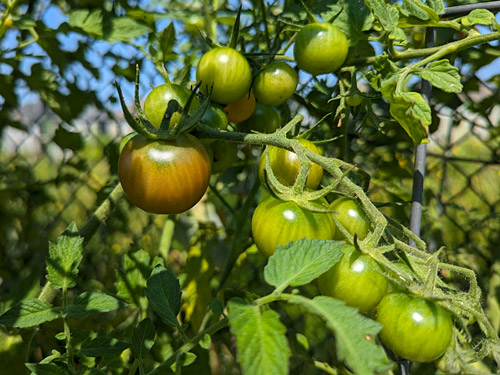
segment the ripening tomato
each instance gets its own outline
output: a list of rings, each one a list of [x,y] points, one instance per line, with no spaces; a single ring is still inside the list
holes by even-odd
[[[318,213],[309,211],[301,207],[293,201],[284,201],[271,196],[265,199],[257,206],[252,219],[252,232],[254,241],[257,247],[266,257],[270,257],[275,251],[278,245],[284,246],[289,242],[298,240],[302,238],[329,240],[333,239],[335,229],[332,217],[327,213]],[[322,199],[317,202],[326,205],[326,200]]]
[[[183,107],[185,106],[192,92],[187,88],[171,83],[166,83],[156,87],[148,94],[144,103],[144,111],[148,119],[155,127],[159,128],[170,100],[175,100]],[[200,104],[198,98],[194,97],[191,103],[189,113],[193,113],[199,108]],[[170,122],[170,126],[174,126],[179,120],[181,116],[181,112],[175,112],[171,118]]]
[[[138,135],[129,140],[121,152],[118,164],[118,172],[120,181],[124,190],[130,201],[140,208],[148,212],[160,214],[176,214],[184,212],[194,206],[202,197],[207,189],[211,172],[211,166],[209,157],[203,145],[193,136],[189,134],[184,134],[177,137],[174,141],[158,140],[150,140]]]
[[[362,208],[354,199],[347,197],[343,197],[335,200],[329,205],[332,210],[332,214],[341,225],[352,235],[356,233],[358,238],[362,240],[365,238],[369,231],[370,227],[370,222]],[[336,231],[335,239],[340,240],[345,240],[345,237],[339,228]]]
[[[363,97],[360,95],[356,93],[352,95],[347,97],[346,100],[347,105],[353,107],[359,106],[362,102],[363,101]]]
[[[298,67],[314,75],[318,75],[333,72],[340,68],[346,59],[348,51],[348,47],[347,40],[343,32],[333,25],[326,22],[312,23],[303,27],[297,35],[294,47],[294,57]]]
[[[228,104],[236,102],[249,92],[252,80],[250,65],[245,57],[237,51],[228,47],[217,47],[204,54],[197,65],[196,74],[196,80],[202,83],[200,89],[204,94],[208,94],[213,86],[212,101],[222,104]]]
[[[372,310],[386,293],[388,284],[387,280],[382,274],[382,269],[375,260],[368,255],[363,253],[356,249],[351,245],[346,245],[343,250],[344,254],[341,260],[325,273],[319,277],[318,282],[319,288],[322,294],[343,300],[346,304],[358,308],[363,313]]]
[[[293,186],[299,173],[301,163],[298,155],[291,151],[278,147],[272,146],[268,146],[269,160],[274,174],[279,182],[287,186]],[[323,174],[323,168],[318,164],[313,162],[308,174],[306,182],[306,187],[312,190],[316,189],[320,184]],[[264,151],[261,156],[259,162],[259,177],[263,185],[267,187],[266,168],[266,152]],[[320,154],[319,149],[311,141],[301,138],[297,138],[301,145],[313,152]]]
[[[258,102],[257,101],[256,107],[254,112],[250,118],[241,124],[242,130],[249,131],[254,130],[263,133],[271,133],[275,131],[281,127],[282,121],[281,114],[275,107],[271,106]]]
[[[256,106],[256,102],[254,94],[250,92],[246,95],[236,102],[228,105],[224,108],[227,113],[228,121],[236,123],[242,122],[248,119],[254,113]]]
[[[379,334],[380,338],[385,345],[396,354],[406,359],[416,362],[431,362],[443,355],[450,343],[452,337],[453,325],[450,313],[436,302],[418,296],[405,293],[392,293],[386,295],[379,304],[377,314],[377,320],[383,327]]]
[[[273,62],[265,67],[262,71],[258,73],[254,81],[253,88],[254,93],[257,100],[268,105],[279,105],[283,103],[293,95],[296,89],[298,82],[298,76],[294,69],[284,62]]]

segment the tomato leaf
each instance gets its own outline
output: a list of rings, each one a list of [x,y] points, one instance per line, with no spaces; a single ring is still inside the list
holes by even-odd
[[[284,375],[288,374],[289,366],[288,359],[290,355],[290,350],[288,342],[286,338],[286,327],[280,322],[278,313],[272,310],[268,310],[261,314],[260,306],[249,305],[241,299],[234,298],[229,301],[228,306],[230,326],[231,332],[236,336],[237,344],[238,359],[245,375]]]
[[[90,357],[104,357],[117,356],[131,345],[127,343],[114,338],[103,336],[99,336],[91,340],[87,340],[83,342],[79,351],[79,354],[84,355]]]
[[[444,1],[442,0],[426,0],[426,5],[432,9],[439,15],[444,12]]]
[[[301,239],[293,243],[289,243],[283,247],[279,246],[275,252],[269,259],[268,263],[264,269],[264,277],[267,283],[277,288],[277,290],[282,291],[288,286],[298,286],[307,284],[318,277],[329,269],[341,259],[342,255],[343,242],[303,239]]]
[[[25,363],[26,367],[30,370],[32,375],[66,375],[70,374],[69,370],[66,369],[55,364],[47,363],[41,364],[43,363]]]
[[[146,286],[147,281],[147,277],[151,272],[150,263],[151,259],[148,253],[142,249],[130,254],[126,254],[123,258],[123,270],[118,270],[116,276],[117,280],[116,285],[118,298],[119,297],[123,299],[130,305],[135,306],[140,306],[140,298],[143,294],[143,290]]]
[[[337,351],[338,358],[344,360],[348,366],[352,369],[355,374],[368,374],[383,373],[392,367],[387,359],[383,350],[375,341],[373,337],[381,330],[382,326],[376,322],[365,317],[359,314],[356,309],[345,305],[344,302],[330,297],[320,296],[310,299],[298,295],[292,297],[289,302],[303,307],[311,313],[315,314],[324,319],[328,328],[335,334]]]
[[[165,62],[176,59],[177,54],[173,52],[173,48],[176,41],[174,24],[170,23],[160,34],[159,39],[160,52],[161,52],[160,60]]]
[[[439,60],[431,63],[426,67],[421,70],[420,74],[422,78],[430,82],[433,86],[442,90],[446,92],[453,93],[460,93],[463,87],[460,81],[460,76],[457,68],[450,64],[448,60]]]
[[[345,6],[341,13],[335,18],[333,24],[343,31],[348,41],[349,46],[354,46],[358,44],[360,40],[366,40],[367,36],[362,32],[371,29],[374,21],[374,17],[363,0],[353,0],[345,3]]]
[[[398,19],[398,11],[394,12],[393,8],[387,6],[385,0],[365,0],[366,3],[375,17],[381,24],[384,29],[392,32],[397,27]]]
[[[65,312],[70,317],[81,318],[85,318],[92,314],[114,311],[124,306],[125,304],[112,296],[98,292],[84,292],[73,299],[73,304],[68,306]]]
[[[48,302],[39,300],[35,298],[21,302],[0,316],[0,324],[12,327],[17,327],[22,328],[36,326],[56,319],[62,316],[62,312],[60,308],[55,308]]]
[[[177,327],[180,327],[177,317],[181,306],[181,293],[179,281],[171,272],[162,266],[160,265],[154,268],[147,282],[146,295],[149,301],[154,309],[166,324]]]
[[[465,26],[468,27],[479,24],[484,25],[497,25],[496,19],[494,14],[488,10],[484,9],[475,9],[466,16],[461,19],[461,23]]]
[[[48,273],[47,278],[53,288],[58,289],[64,288],[65,289],[75,287],[78,273],[78,268],[83,257],[82,251],[83,249],[83,239],[79,234],[76,224],[73,221],[58,239],[56,243],[49,242],[49,256],[46,260]]]
[[[135,327],[132,334],[131,347],[132,354],[137,358],[143,358],[146,353],[151,349],[154,343],[155,333],[155,328],[150,318],[145,318]]]
[[[408,17],[415,17],[421,20],[434,22],[439,23],[439,17],[435,11],[420,0],[404,0],[400,10],[402,14]]]

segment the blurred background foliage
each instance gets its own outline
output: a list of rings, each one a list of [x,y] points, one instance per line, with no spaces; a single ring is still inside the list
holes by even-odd
[[[22,299],[38,295],[50,241],[54,241],[73,220],[80,228],[117,182],[118,144],[129,131],[118,105],[114,81],[120,82],[127,100],[132,103],[135,65],[141,68],[141,98],[162,82],[165,71],[173,81],[186,83],[194,77],[194,65],[208,47],[201,35],[221,44],[227,43],[239,3],[219,0],[189,1],[122,0],[118,1],[11,0],[2,3],[0,37],[0,314]],[[262,149],[240,144],[237,161],[224,173],[213,176],[206,198],[190,212],[174,217],[147,214],[123,199],[87,246],[79,277],[81,290],[104,290],[128,299],[123,276],[140,269],[150,269],[157,256],[180,278],[183,289],[183,317],[196,333],[211,301],[228,258],[235,246],[241,253],[219,299],[263,293],[262,269],[266,261],[251,243],[249,218],[262,193],[257,186],[256,161]],[[463,77],[464,91],[457,96],[434,90],[432,96],[433,122],[430,128],[422,235],[433,251],[441,248],[449,262],[475,269],[485,296],[488,313],[497,330],[500,326],[500,109],[500,65],[498,45],[492,42],[451,56]],[[325,154],[352,162],[369,175],[368,193],[384,213],[398,222],[408,225],[412,187],[413,146],[410,139],[390,116],[387,102],[370,89],[364,77],[371,67],[360,67],[356,74],[359,90],[365,94],[362,105],[348,109],[342,123],[336,113],[339,106],[340,81],[334,75],[314,77],[301,72],[297,94],[281,108],[284,122],[297,113],[305,114],[304,130],[320,120],[322,125],[309,137],[312,141],[333,140],[322,145]],[[270,54],[286,46],[296,29],[291,24],[305,22],[305,13],[297,1],[242,1],[241,48],[247,53],[254,71],[270,60]],[[296,308],[289,308],[283,322],[288,327],[294,353],[307,357],[311,344],[318,359],[332,357],[333,345],[318,345],[328,339],[317,320]],[[208,365],[215,374],[239,373],[229,331],[220,331],[208,355],[202,350],[189,372],[206,374]],[[74,329],[113,330],[124,335],[145,311],[145,301],[128,301],[140,307],[95,321],[75,322]],[[52,337],[61,329],[46,323],[36,340],[31,361],[38,361],[59,345]],[[377,42],[368,42],[368,34],[351,35],[351,58],[378,53],[387,47]],[[171,336],[164,334],[157,339],[154,361],[161,361],[172,352]],[[408,47],[421,48],[425,29],[407,29]],[[330,8],[327,1],[305,1],[316,12],[342,9],[342,0]],[[292,363],[293,373],[316,374],[309,362]],[[447,30],[438,30],[437,42],[441,44],[461,37]],[[412,80],[413,90],[419,91],[420,81]],[[467,1],[448,1],[448,7]],[[314,285],[305,292],[317,295]],[[119,361],[127,362],[126,352]]]

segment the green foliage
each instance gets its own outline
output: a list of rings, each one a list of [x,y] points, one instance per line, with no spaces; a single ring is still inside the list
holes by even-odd
[[[0,324],[12,327],[31,327],[60,318],[62,315],[61,309],[55,308],[47,301],[41,301],[37,299],[31,299],[26,301],[23,301],[0,316]]]

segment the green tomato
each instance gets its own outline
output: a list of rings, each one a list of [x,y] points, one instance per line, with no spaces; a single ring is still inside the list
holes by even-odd
[[[333,210],[332,214],[339,223],[352,235],[356,233],[358,238],[361,240],[365,238],[369,231],[370,227],[370,222],[362,208],[354,199],[347,197],[343,197],[337,199],[330,204],[330,208]],[[339,228],[336,231],[335,239],[340,240],[345,240],[345,237]]]
[[[283,103],[293,95],[296,89],[298,82],[298,76],[294,69],[284,62],[273,62],[265,67],[255,78],[253,86],[253,91],[257,100],[268,105],[279,105]]]
[[[212,103],[208,106],[207,110],[201,120],[202,123],[216,129],[226,130],[228,123],[228,117],[223,107],[214,103]]]
[[[341,260],[325,273],[319,277],[318,282],[320,290],[322,294],[343,300],[347,305],[358,308],[363,313],[371,310],[376,307],[379,302],[386,293],[388,285],[387,279],[382,274],[382,269],[375,260],[368,255],[357,250],[351,245],[346,245],[343,250],[344,254]]]
[[[121,152],[118,164],[118,173],[121,184],[130,201],[140,208],[148,212],[160,214],[175,214],[184,212],[194,206],[204,195],[208,187],[211,171],[211,163],[208,155],[203,145],[193,136],[189,134],[182,134],[172,141],[160,140],[148,140],[138,134],[128,141]]]
[[[272,106],[267,105],[260,102],[257,102],[255,110],[248,120],[242,123],[243,130],[248,131],[254,130],[263,133],[271,133],[275,131],[281,127],[282,121],[280,112],[276,108]]]
[[[346,102],[348,106],[353,107],[359,106],[362,102],[363,101],[363,97],[356,93],[346,98]]]
[[[183,107],[185,106],[192,92],[188,89],[179,85],[170,83],[166,83],[156,87],[148,94],[144,103],[144,111],[148,119],[155,127],[159,128],[170,100],[175,100]],[[198,98],[194,97],[190,106],[189,113],[193,113],[199,108],[200,104]],[[179,120],[181,116],[180,111],[173,114],[170,120],[170,126],[174,126]]]
[[[309,211],[301,207],[294,202],[290,201],[285,201],[269,196],[258,205],[254,213],[252,220],[252,231],[254,241],[257,247],[266,257],[270,257],[275,251],[278,245],[284,246],[289,242],[294,242],[302,238],[329,240],[333,239],[335,229],[331,215],[323,213],[317,213]],[[326,200],[322,199],[317,202],[326,205]]]
[[[196,71],[196,77],[197,81],[202,83],[200,89],[204,94],[208,94],[213,86],[212,101],[222,104],[229,104],[237,101],[247,94],[250,88],[252,80],[252,76],[250,66],[246,58],[236,50],[228,47],[218,47],[209,51],[203,55],[198,64]]]
[[[383,327],[379,334],[380,338],[385,345],[396,354],[406,359],[416,362],[431,362],[443,355],[450,343],[452,337],[453,325],[450,313],[437,303],[418,296],[405,293],[392,293],[386,295],[379,304],[377,314],[377,320]]]
[[[300,30],[296,38],[294,48],[294,57],[298,67],[314,75],[317,75],[334,72],[341,67],[347,57],[348,49],[347,39],[341,30],[329,23],[325,22],[315,23],[307,25]]]
[[[294,152],[286,150],[282,148],[273,146],[268,146],[269,157],[272,170],[279,182],[287,186],[293,186],[300,170],[300,159]],[[323,168],[319,165],[313,162],[309,171],[306,183],[306,187],[312,190],[316,189],[320,184],[323,174]],[[259,162],[259,177],[263,185],[267,187],[266,170],[266,152],[264,151],[261,156]],[[302,138],[298,138],[298,141],[306,148],[320,155],[319,149],[311,141]]]

